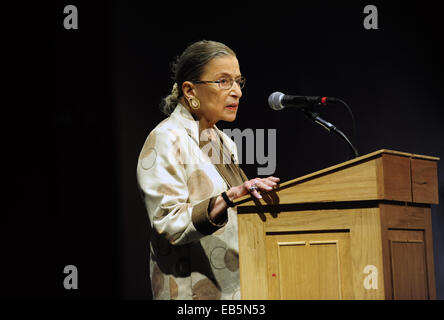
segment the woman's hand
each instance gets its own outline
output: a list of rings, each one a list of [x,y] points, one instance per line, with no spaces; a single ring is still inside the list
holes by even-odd
[[[241,197],[249,193],[258,199],[263,198],[258,191],[265,191],[263,192],[269,191],[277,187],[280,180],[279,178],[270,176],[266,178],[256,178],[246,181],[241,185],[234,187],[230,188],[227,192],[228,197],[232,201],[237,198]]]
[[[226,192],[228,197],[232,201],[249,193],[258,199],[262,198],[258,191],[269,191],[277,187],[280,179],[276,177],[271,176],[266,178],[256,178],[245,182],[241,185],[231,188]],[[222,213],[226,211],[227,205],[225,201],[222,196],[218,196],[212,208],[209,213],[210,219],[213,221],[217,221]]]

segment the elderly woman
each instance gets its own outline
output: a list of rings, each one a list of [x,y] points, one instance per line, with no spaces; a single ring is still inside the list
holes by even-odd
[[[238,158],[236,145],[229,137],[216,127],[216,123],[221,120],[231,122],[235,120],[245,80],[241,74],[236,54],[224,44],[212,41],[199,41],[189,46],[177,60],[173,67],[175,81],[171,94],[165,98],[161,106],[168,117],[156,126],[148,136],[138,159],[137,170],[138,183],[143,195],[152,228],[150,235],[150,274],[153,297],[157,299],[240,299],[238,248],[238,234],[236,210],[232,201],[249,193],[254,197],[261,198],[259,191],[268,191],[277,186],[279,178],[273,177],[248,179],[237,163]]]

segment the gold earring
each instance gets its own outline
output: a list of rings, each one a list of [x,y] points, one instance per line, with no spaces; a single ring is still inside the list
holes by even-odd
[[[197,98],[193,97],[192,97],[188,99],[188,102],[190,106],[193,110],[197,110],[200,109],[200,102]]]

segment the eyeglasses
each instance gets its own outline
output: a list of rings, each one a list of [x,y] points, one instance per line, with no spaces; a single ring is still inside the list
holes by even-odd
[[[242,89],[243,89],[245,85],[246,80],[244,76],[241,76],[241,77],[234,79],[230,77],[224,77],[218,80],[212,81],[197,80],[192,82],[199,84],[200,83],[217,83],[221,89],[223,89],[227,90],[231,89],[235,81],[239,86],[241,90]]]

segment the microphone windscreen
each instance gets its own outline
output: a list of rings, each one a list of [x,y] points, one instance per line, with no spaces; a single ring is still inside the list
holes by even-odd
[[[282,97],[283,99],[284,94],[280,92],[275,92],[271,94],[268,99],[268,103],[271,108],[275,110],[280,110],[284,108],[281,103]]]

